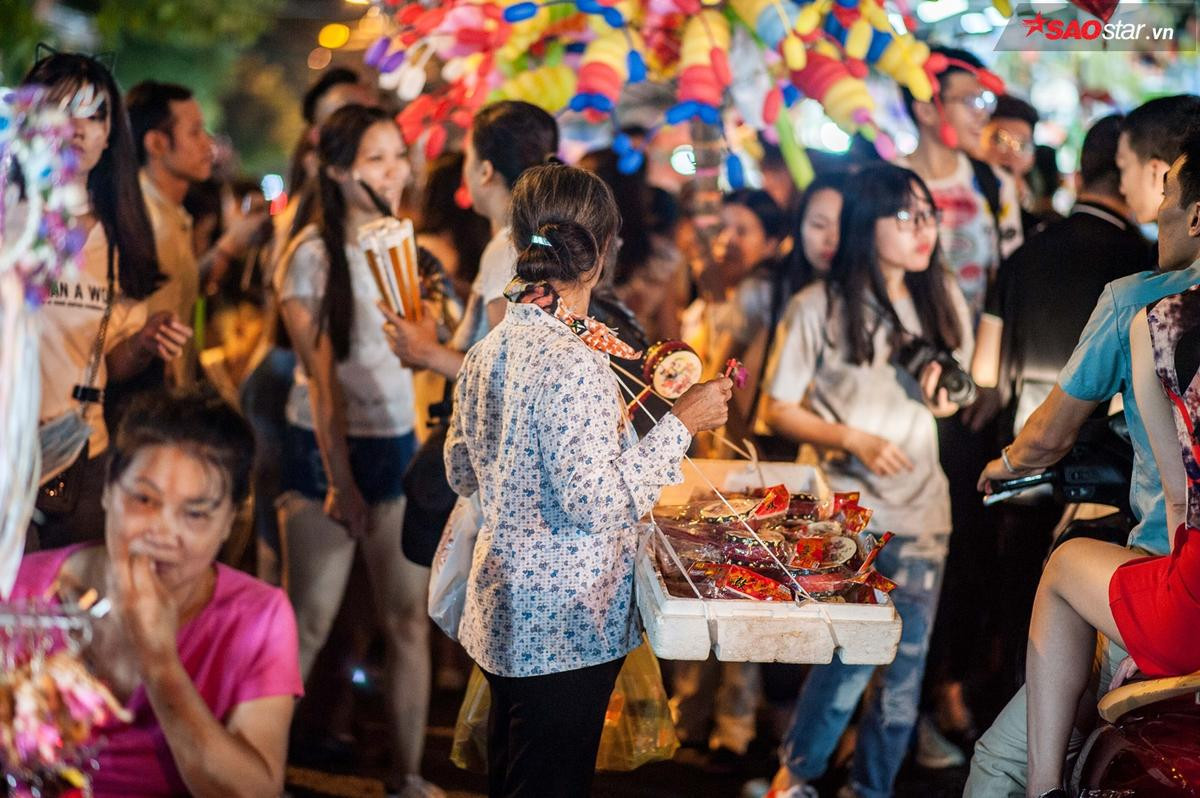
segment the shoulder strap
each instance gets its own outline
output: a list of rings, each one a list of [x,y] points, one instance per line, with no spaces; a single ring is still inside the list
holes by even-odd
[[[985,198],[999,234],[1001,224],[1001,183],[992,166],[986,162],[975,159],[968,156],[976,182]]]
[[[110,320],[115,299],[115,279],[114,246],[110,240],[107,247],[107,293],[105,307],[96,338],[93,345],[83,386],[85,389],[93,388],[99,368],[100,360],[104,355],[104,347],[108,325]]]

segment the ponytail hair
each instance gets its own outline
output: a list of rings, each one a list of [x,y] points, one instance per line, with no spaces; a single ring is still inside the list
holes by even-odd
[[[620,215],[611,191],[605,182],[593,173],[569,166],[550,164],[527,169],[514,186],[511,206],[513,242],[518,252],[515,274],[526,282],[555,281],[570,283],[584,280],[615,251],[617,233],[620,227]]]
[[[345,227],[347,208],[341,185],[326,173],[329,167],[348,169],[353,165],[363,138],[368,129],[378,123],[390,121],[389,115],[380,109],[349,104],[338,110],[322,125],[317,148],[319,163],[316,200],[319,206],[319,215],[316,222],[329,264],[326,286],[318,314],[317,335],[328,331],[337,362],[344,361],[349,354],[354,305],[350,269],[345,250],[347,238]]]

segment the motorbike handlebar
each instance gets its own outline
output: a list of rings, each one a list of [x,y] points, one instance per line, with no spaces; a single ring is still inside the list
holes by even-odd
[[[990,506],[1006,500],[1027,490],[1045,484],[1053,484],[1056,479],[1056,470],[1048,469],[1040,473],[1003,480],[991,481],[987,484],[991,490],[983,496],[983,502],[985,506]]]

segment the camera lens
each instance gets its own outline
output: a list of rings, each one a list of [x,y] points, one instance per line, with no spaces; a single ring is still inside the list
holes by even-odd
[[[939,388],[946,389],[949,400],[954,403],[963,406],[973,403],[976,397],[976,385],[968,374],[960,368],[955,367],[949,368],[944,368],[939,381]]]

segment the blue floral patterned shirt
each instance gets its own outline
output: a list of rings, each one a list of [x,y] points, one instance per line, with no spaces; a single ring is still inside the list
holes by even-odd
[[[501,676],[526,677],[582,668],[618,659],[640,643],[640,623],[633,598],[634,562],[638,543],[634,525],[654,504],[662,486],[682,481],[680,465],[691,439],[686,427],[670,412],[639,442],[625,418],[622,396],[607,356],[590,348],[565,325],[532,304],[509,304],[504,321],[468,352],[456,383],[454,411],[446,443],[445,458],[450,486],[463,497],[479,491],[484,520],[474,550],[459,638],[469,655],[485,670]]]

